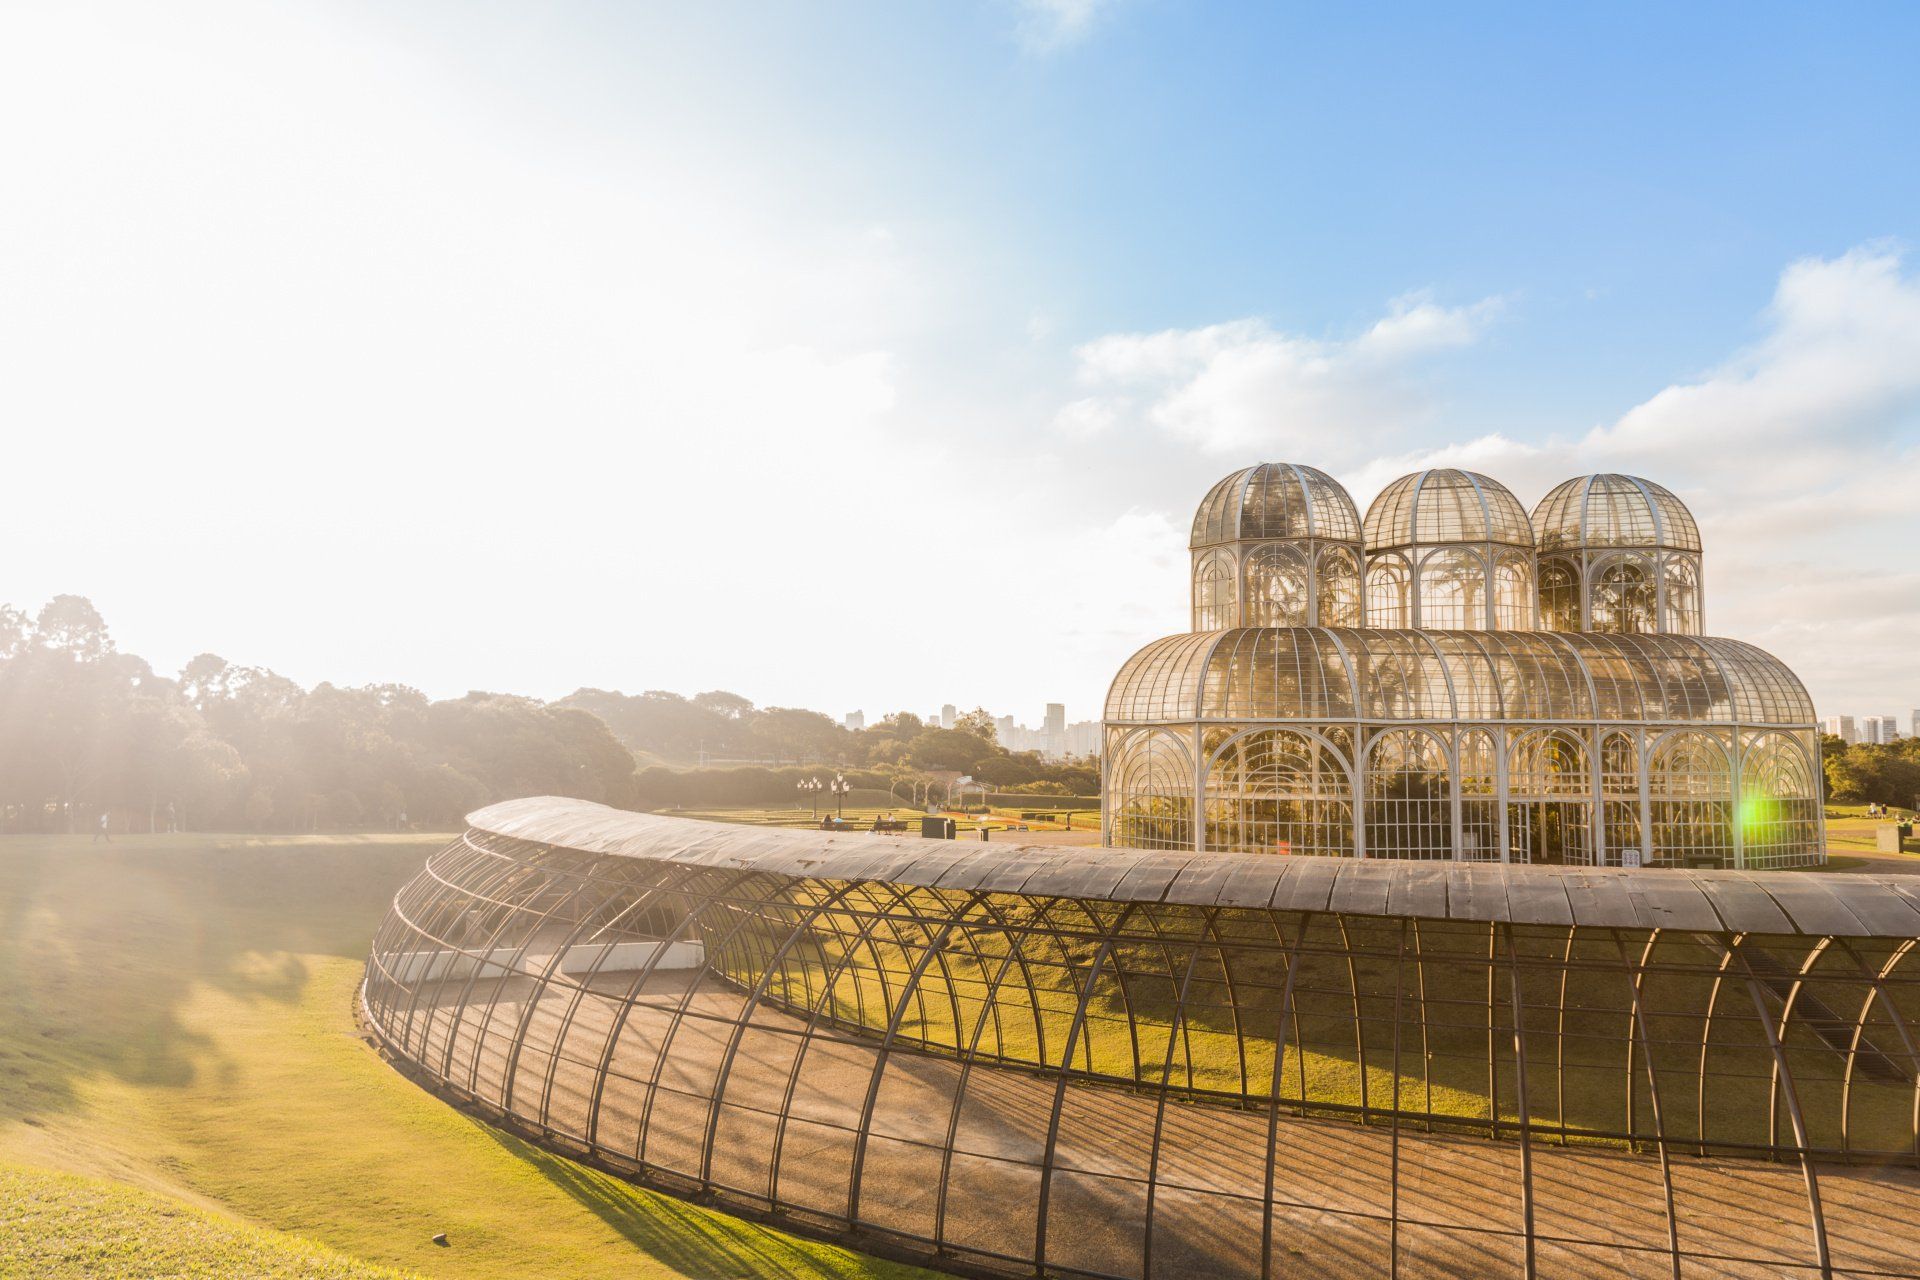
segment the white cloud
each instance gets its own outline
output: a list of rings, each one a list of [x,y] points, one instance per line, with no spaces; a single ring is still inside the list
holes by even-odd
[[[1363,504],[1391,477],[1424,467],[1456,465],[1491,473],[1530,505],[1552,484],[1573,475],[1612,470],[1648,476],[1681,493],[1700,521],[1706,550],[1708,627],[1771,648],[1797,669],[1822,706],[1848,712],[1906,708],[1920,701],[1920,677],[1910,657],[1920,636],[1920,581],[1911,570],[1920,542],[1920,284],[1893,249],[1866,246],[1833,258],[1797,260],[1782,272],[1758,341],[1694,380],[1672,384],[1582,437],[1533,443],[1496,435],[1376,458],[1348,477],[1356,499]]]
[[[1074,44],[1088,36],[1096,25],[1117,7],[1119,0],[1017,0],[1020,13],[1016,27],[1016,33],[1022,47],[1031,53],[1046,54]]]
[[[1356,337],[1345,340],[1316,339],[1277,331],[1260,319],[1246,319],[1194,329],[1103,336],[1076,348],[1077,381],[1092,394],[1065,406],[1055,418],[1056,427],[1082,437],[1136,420],[1215,454],[1303,455],[1345,460],[1393,439],[1427,415],[1430,405],[1414,373],[1422,356],[1475,342],[1502,307],[1497,298],[1450,309],[1419,293],[1394,299],[1386,315]]]

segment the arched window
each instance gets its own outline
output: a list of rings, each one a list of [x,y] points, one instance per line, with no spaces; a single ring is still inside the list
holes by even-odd
[[[1242,626],[1302,626],[1311,624],[1309,567],[1304,556],[1297,548],[1282,544],[1257,546],[1247,558],[1245,577],[1245,607],[1242,613]]]
[[[1231,553],[1224,550],[1213,550],[1202,556],[1195,566],[1193,585],[1193,626],[1196,631],[1220,630],[1237,625],[1237,604],[1235,563]]]
[[[1487,596],[1489,573],[1479,554],[1463,548],[1449,548],[1430,553],[1421,565],[1419,598],[1414,626],[1428,629],[1488,629]]]
[[[1663,594],[1664,630],[1670,633],[1696,635],[1701,634],[1702,626],[1699,592],[1699,565],[1694,557],[1668,552],[1663,556],[1661,589]]]
[[[1727,746],[1716,738],[1698,731],[1675,731],[1660,738],[1652,748],[1648,769],[1651,842],[1656,863],[1682,866],[1690,859],[1712,859],[1724,867],[1733,865],[1732,778]]]
[[[1255,730],[1231,739],[1213,755],[1207,776],[1205,796],[1206,849],[1242,852],[1352,856],[1353,850],[1352,783],[1346,764],[1332,749],[1307,734],[1282,730]]]
[[[1398,555],[1388,554],[1369,558],[1366,574],[1366,618],[1369,625],[1376,628],[1403,629],[1412,625],[1411,575],[1407,562]]]
[[[1521,551],[1499,551],[1494,573],[1493,628],[1501,630],[1530,630],[1534,628],[1536,615],[1535,571],[1531,557]]]
[[[1460,735],[1458,750],[1459,781],[1462,826],[1459,856],[1461,860],[1498,861],[1501,856],[1500,828],[1497,792],[1497,753],[1492,735],[1484,730],[1471,730]]]
[[[1361,602],[1362,584],[1358,558],[1349,547],[1324,547],[1319,554],[1317,567],[1318,607],[1318,626],[1357,627],[1363,625]]]
[[[1512,861],[1559,864],[1592,863],[1591,814],[1593,783],[1585,746],[1575,735],[1562,731],[1532,730],[1519,734],[1511,744],[1508,761],[1508,822]]]
[[[1378,733],[1369,749],[1366,780],[1366,851],[1368,857],[1415,859],[1451,859],[1453,855],[1452,822],[1450,788],[1451,774],[1445,750],[1436,736],[1420,730],[1404,729]]]
[[[1592,612],[1591,629],[1595,631],[1640,634],[1654,633],[1657,629],[1657,588],[1649,561],[1641,555],[1624,555],[1601,561],[1595,570],[1591,593]]]
[[[1545,631],[1574,632],[1581,630],[1579,577],[1574,562],[1562,557],[1542,557],[1538,568],[1540,624]]]
[[[1801,865],[1816,860],[1821,851],[1819,790],[1814,784],[1807,748],[1782,733],[1766,733],[1753,740],[1744,753],[1737,809],[1745,866],[1761,868]]]
[[[1620,732],[1610,732],[1601,741],[1601,795],[1603,807],[1602,833],[1604,841],[1600,863],[1611,866],[1637,865],[1641,859],[1642,835],[1639,787],[1639,747],[1631,736]]]
[[[1192,758],[1184,744],[1168,731],[1151,730],[1123,740],[1111,765],[1113,813],[1110,820],[1111,839],[1117,847],[1183,850],[1194,849],[1193,815],[1195,780]]]

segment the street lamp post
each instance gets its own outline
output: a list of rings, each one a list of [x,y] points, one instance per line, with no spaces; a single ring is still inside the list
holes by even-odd
[[[797,789],[808,796],[811,811],[814,817],[818,818],[817,798],[819,792],[823,789],[823,785],[818,776],[810,779],[803,779],[797,783]]]
[[[843,817],[845,798],[851,789],[851,784],[840,775],[836,775],[829,787],[836,799],[836,817]]]

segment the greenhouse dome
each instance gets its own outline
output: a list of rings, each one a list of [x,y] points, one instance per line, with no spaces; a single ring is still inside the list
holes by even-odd
[[[1775,657],[1739,640],[1698,636],[1699,530],[1684,505],[1664,488],[1629,476],[1597,475],[1558,485],[1530,518],[1513,494],[1491,478],[1460,470],[1429,470],[1394,481],[1371,505],[1362,528],[1366,591],[1364,602],[1330,591],[1323,556],[1354,550],[1352,506],[1335,480],[1311,468],[1274,463],[1237,472],[1212,488],[1194,521],[1194,632],[1149,643],[1122,667],[1106,701],[1103,781],[1107,843],[1131,848],[1618,866],[1790,867],[1825,860],[1813,707],[1798,677]],[[1289,567],[1273,578],[1250,570],[1264,561]]]
[[[1344,488],[1321,470],[1287,463],[1265,463],[1238,471],[1216,483],[1201,503],[1192,527],[1192,624],[1198,632],[1244,625],[1360,625],[1362,562],[1359,513]]]
[[[1476,472],[1439,468],[1404,476],[1388,485],[1371,504],[1363,524],[1366,559],[1366,621],[1375,626],[1454,629],[1525,630],[1534,627],[1536,595],[1533,527],[1523,507],[1505,486]]]
[[[1539,550],[1538,567],[1542,625],[1556,631],[1664,632],[1699,634],[1702,629],[1701,587],[1702,547],[1697,522],[1682,501],[1664,487],[1637,477],[1609,473],[1578,477],[1560,483],[1542,499],[1531,518]]]

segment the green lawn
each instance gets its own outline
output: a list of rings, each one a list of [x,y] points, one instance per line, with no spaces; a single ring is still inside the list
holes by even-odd
[[[1829,804],[1825,811],[1830,856],[1854,852],[1872,852],[1877,850],[1877,829],[1896,819],[1884,817],[1868,817],[1866,805]],[[1900,817],[1911,818],[1914,811],[1901,809],[1894,812]]]
[[[392,1070],[356,1034],[351,1010],[366,945],[392,894],[441,838],[412,836],[282,838],[155,836],[94,846],[84,837],[0,837],[0,1167],[0,1201],[19,1201],[0,1215],[0,1275],[390,1275],[389,1267],[433,1277],[871,1276],[919,1274],[628,1186],[513,1139],[443,1104]],[[47,1179],[47,1169],[132,1185],[145,1195],[92,1181]]]
[[[408,1273],[362,1263],[299,1238],[250,1226],[158,1194],[107,1181],[20,1167],[0,1166],[0,1275],[85,1280],[103,1276],[162,1276],[190,1280],[222,1280],[238,1275],[265,1280],[399,1280]]]

